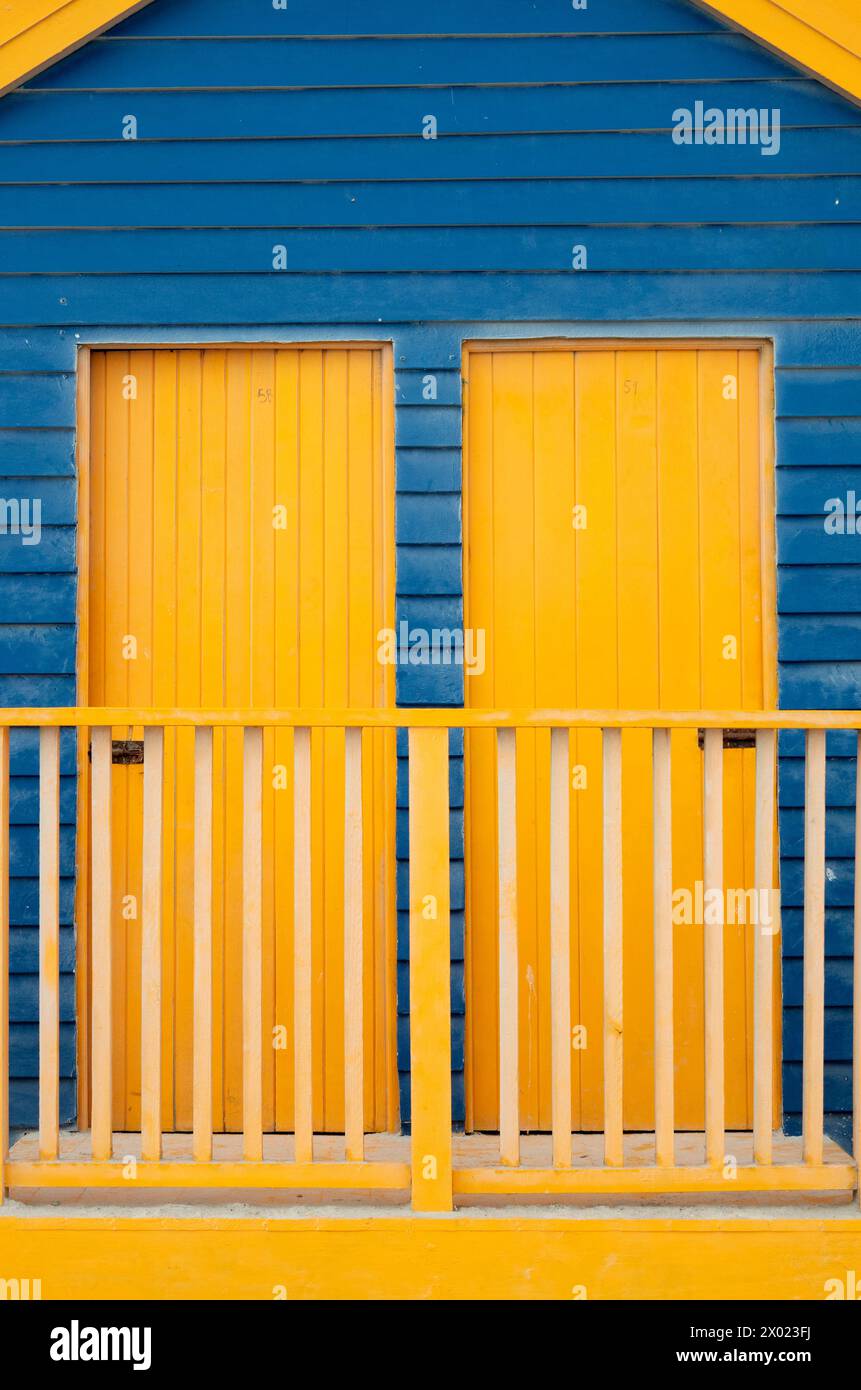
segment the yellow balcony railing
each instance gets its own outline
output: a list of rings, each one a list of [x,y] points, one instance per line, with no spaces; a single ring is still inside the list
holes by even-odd
[[[138,1188],[392,1189],[409,1195],[416,1210],[437,1212],[485,1195],[548,1196],[845,1191],[858,1188],[857,1163],[824,1133],[826,733],[860,730],[859,712],[634,712],[429,710],[339,711],[111,709],[0,710],[0,1193],[20,1188],[127,1187],[130,1136],[114,1134],[112,1102],[113,1037],[112,728],[143,730],[143,800],[141,824],[140,1129],[133,1179]],[[752,1129],[733,1136],[734,1166],[730,1189],[727,1174],[723,917],[703,923],[703,1026],[704,1124],[701,1134],[681,1134],[675,1113],[673,816],[703,815],[703,890],[724,893],[724,735],[743,727],[755,751],[753,890],[775,904],[777,734],[792,729],[806,735],[804,836],[803,1132],[798,1141],[776,1134],[779,1007],[775,930],[756,924],[752,944]],[[451,1092],[449,730],[496,730],[499,1136],[453,1135]],[[411,1137],[366,1134],[363,1079],[364,935],[363,779],[368,776],[363,730],[409,730]],[[343,850],[343,1137],[315,1133],[313,1116],[311,744],[314,729],[341,731],[344,769]],[[517,729],[539,731],[549,743],[549,917],[552,1128],[547,1135],[523,1133],[518,1035],[522,978],[518,959],[517,738]],[[598,875],[602,915],[603,1121],[597,1137],[572,1130],[570,772],[569,734],[584,729],[602,731],[602,860],[578,870]],[[39,1131],[9,1142],[9,834],[10,730],[39,728]],[[162,1134],[165,729],[194,729],[192,1130],[188,1136]],[[263,730],[293,729],[294,833],[278,853],[291,856],[293,881],[292,1058],[293,1124],[288,1134],[263,1132]],[[654,963],[654,1131],[647,1136],[626,1134],[624,1110],[623,745],[626,730],[651,731],[651,923]],[[242,730],[241,1138],[214,1133],[212,1105],[213,1001],[213,736],[220,729]],[[91,1014],[88,1133],[60,1128],[60,730],[77,729],[88,817]],[[673,732],[702,730],[702,802],[696,808],[673,804]],[[861,883],[855,874],[854,1152],[861,1137]]]

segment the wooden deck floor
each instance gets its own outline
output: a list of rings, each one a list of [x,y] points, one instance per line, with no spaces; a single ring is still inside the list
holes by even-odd
[[[297,1205],[359,1204],[397,1206],[409,1203],[405,1191],[308,1190],[260,1189],[136,1189],[131,1185],[119,1189],[59,1188],[11,1188],[11,1198],[24,1204],[83,1208],[91,1206],[135,1209],[150,1205],[221,1206],[240,1203],[244,1206],[269,1207],[289,1203]],[[657,1193],[615,1194],[481,1195],[459,1194],[458,1205],[509,1206],[514,1202],[535,1205],[561,1203],[585,1207],[602,1205],[631,1206],[730,1202],[745,1205],[784,1205],[816,1200],[833,1205],[853,1200],[851,1192],[776,1192],[738,1193],[728,1181],[726,1194],[663,1194]],[[453,1139],[455,1171],[499,1167],[499,1135],[457,1133]],[[366,1160],[373,1163],[409,1163],[410,1136],[387,1134],[366,1135]],[[575,1169],[600,1170],[603,1166],[603,1138],[600,1134],[572,1135],[572,1165]],[[552,1163],[550,1135],[523,1135],[520,1162],[523,1169],[551,1169]],[[640,1169],[654,1166],[654,1137],[651,1133],[625,1135],[625,1166]],[[676,1161],[679,1168],[695,1167],[704,1163],[704,1136],[699,1133],[676,1136]],[[90,1135],[83,1131],[64,1131],[60,1139],[60,1160],[86,1162],[90,1155]],[[344,1136],[317,1135],[314,1141],[314,1161],[330,1163],[344,1161]],[[802,1163],[801,1139],[778,1134],[773,1142],[775,1165],[797,1165]],[[727,1133],[725,1150],[742,1168],[752,1164],[752,1136],[749,1132]],[[235,1162],[241,1159],[242,1136],[235,1134],[214,1135],[213,1162]],[[264,1161],[293,1161],[292,1135],[265,1135]],[[164,1134],[163,1155],[166,1160],[191,1160],[191,1135],[183,1133]],[[32,1132],[21,1135],[12,1146],[11,1162],[32,1162],[38,1159],[38,1135]],[[140,1157],[139,1133],[115,1133],[114,1160]],[[836,1142],[825,1139],[825,1164],[846,1165],[850,1158]]]

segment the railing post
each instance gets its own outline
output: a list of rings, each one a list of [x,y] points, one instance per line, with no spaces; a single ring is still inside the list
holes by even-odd
[[[412,1114],[412,1204],[415,1211],[448,1211],[452,1209],[452,1123],[451,1084],[449,772],[449,738],[447,729],[412,729],[409,733],[410,940],[410,1002]]]
[[[91,774],[91,931],[92,1013],[91,1042],[92,1046],[91,1127],[92,1156],[95,1161],[109,1161],[112,1156],[112,804],[112,741],[110,728],[100,727],[92,729],[91,742],[92,769]]]
[[[59,878],[60,730],[54,726],[40,730],[39,895],[39,1153],[40,1159],[57,1159],[59,1151]]]
[[[802,1129],[804,1162],[817,1165],[823,1162],[824,1139],[824,1032],[825,948],[825,812],[826,738],[825,730],[808,730],[806,742],[805,775],[803,1029]]]
[[[9,1129],[9,729],[4,727],[0,731],[0,1205],[5,1194],[5,1165],[8,1153]]]
[[[856,809],[854,875],[854,949],[853,972],[853,1156],[856,1167],[856,1199],[861,1205],[861,733],[856,740]]]
[[[160,1161],[162,1154],[161,1106],[162,1100],[162,947],[164,730],[160,727],[146,727],[144,733],[142,891],[141,932],[141,1158],[146,1161]]]

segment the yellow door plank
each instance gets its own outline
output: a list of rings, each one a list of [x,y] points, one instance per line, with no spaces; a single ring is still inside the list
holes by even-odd
[[[207,707],[216,713],[233,708],[380,708],[394,703],[394,672],[376,661],[378,630],[395,625],[390,527],[393,477],[388,415],[390,359],[381,349],[350,347],[141,350],[91,354],[89,702],[94,705]],[[314,730],[311,739],[310,1007],[313,1039],[313,1123],[336,1131],[344,1124],[344,735]],[[211,1063],[213,1132],[243,1128],[243,812],[243,732],[216,728],[212,741]],[[293,827],[293,732],[265,731],[262,764],[262,1121],[264,1130],[292,1128],[294,1093]],[[162,917],[162,1126],[190,1130],[193,1124],[195,739],[192,727],[166,732]],[[394,1033],[394,733],[381,728],[366,737],[368,759],[362,794],[363,845],[362,1042],[366,1128],[375,1129],[390,1121],[397,1084]],[[117,1128],[139,1127],[141,1074],[140,949],[142,771],[139,765],[113,768],[113,1116]],[[140,737],[141,728],[114,728],[114,738]]]
[[[477,345],[465,357],[465,623],[486,632],[486,670],[465,682],[467,707],[621,710],[721,709],[750,710],[772,699],[767,527],[763,520],[766,381],[760,349],[718,345],[567,345],[561,342],[532,349],[521,344]],[[520,730],[518,747],[518,899],[520,1103],[522,1127],[551,1129],[550,984],[549,738]],[[604,1123],[601,860],[602,828],[600,720],[571,738],[571,1018],[575,1041],[571,1080],[572,1124],[600,1131]],[[654,1124],[655,1029],[652,861],[652,748],[647,729],[623,732],[624,1124],[646,1130]],[[467,734],[467,1120],[469,1128],[492,1129],[499,1124],[496,862],[493,740],[482,729]],[[673,1095],[669,1096],[663,1055],[664,1110],[680,1129],[704,1125],[704,925],[674,925],[659,954],[672,963]],[[753,929],[733,922],[725,930],[724,1028],[727,1125],[746,1129],[752,1121]],[[703,878],[702,758],[694,728],[675,732],[670,782],[676,813],[661,863],[665,899],[669,852],[672,889],[685,888],[694,902]],[[724,881],[729,888],[753,886],[755,797],[753,752],[731,751],[725,756]],[[664,1121],[662,1161],[672,1158]]]

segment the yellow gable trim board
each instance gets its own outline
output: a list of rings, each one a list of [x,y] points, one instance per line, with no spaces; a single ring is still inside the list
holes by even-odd
[[[861,100],[861,36],[855,0],[691,0],[727,20],[854,100]],[[111,0],[8,0],[0,6],[0,96],[152,1],[119,4]]]
[[[0,95],[4,94],[83,45],[89,40],[148,4],[150,0],[119,4],[113,0],[17,0],[0,6]]]
[[[795,63],[851,99],[861,102],[861,28],[857,0],[696,0],[701,7],[731,22],[754,39]]]

